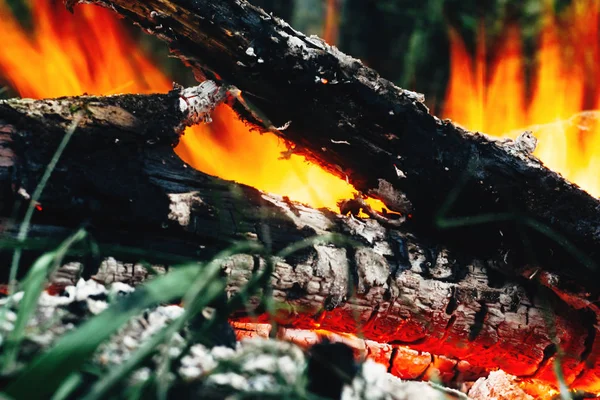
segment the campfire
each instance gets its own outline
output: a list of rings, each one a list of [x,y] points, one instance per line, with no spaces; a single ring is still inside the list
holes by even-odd
[[[111,11],[87,7],[80,18],[75,18],[56,1],[37,1],[32,8],[34,32],[31,38],[11,15],[6,4],[2,5],[3,14],[8,17],[1,22],[0,28],[9,35],[5,41],[6,47],[0,56],[2,76],[22,97],[39,98],[87,94],[106,95],[118,93],[139,93],[166,92],[172,88],[172,80],[162,73],[144,53],[129,38],[129,34]],[[271,134],[257,135],[224,105],[215,112],[212,124],[189,127],[176,149],[177,154],[192,166],[206,173],[249,185],[269,192],[287,196],[293,200],[307,203],[315,207],[327,207],[335,209],[339,200],[352,198],[356,191],[350,184],[305,161],[303,157],[292,154],[286,159],[281,154],[290,152],[284,142]],[[20,60],[34,60],[29,68],[24,68]],[[374,198],[370,203],[375,207],[382,207]],[[86,31],[85,35],[76,36],[76,32]]]
[[[494,46],[495,50],[491,55],[486,53],[485,30],[481,25],[475,56],[469,55],[464,42],[456,32],[450,32],[451,75],[448,86],[444,115],[469,129],[494,135],[515,138],[526,129],[530,129],[539,140],[539,145],[535,153],[546,165],[595,196],[600,195],[600,178],[597,173],[598,167],[597,141],[600,136],[597,111],[600,107],[600,94],[598,90],[598,3],[593,2],[575,3],[562,13],[560,18],[549,11],[544,21],[531,81],[528,88],[526,84],[524,51],[518,27],[510,24]]]
[[[23,98],[0,101],[0,174],[3,235],[23,251],[22,274],[26,263],[82,226],[91,236],[89,248],[68,254],[47,290],[55,295],[81,278],[98,283],[155,281],[140,263],[149,261],[161,274],[185,277],[194,270],[166,271],[174,264],[199,260],[225,278],[214,299],[200,307],[217,315],[225,310],[238,338],[257,337],[294,342],[315,358],[322,340],[347,344],[357,361],[374,360],[400,379],[440,382],[445,396],[487,398],[495,392],[511,399],[600,394],[597,328],[600,227],[600,179],[596,176],[599,99],[595,77],[598,66],[598,7],[574,4],[559,16],[550,14],[544,23],[536,65],[528,82],[518,26],[509,25],[490,55],[481,26],[473,57],[457,31],[450,30],[450,78],[442,115],[455,121],[441,120],[430,114],[421,95],[398,87],[317,37],[309,37],[246,1],[92,1],[100,5],[76,5],[74,15],[60,2],[34,0],[30,33],[19,24],[4,0],[0,0],[0,30],[5,36],[0,54],[0,78]],[[176,85],[131,37],[130,22],[164,40],[203,83],[186,89]],[[57,165],[39,198],[36,189],[49,163]],[[18,223],[32,203],[30,227],[21,232]],[[326,37],[334,41],[338,21],[330,15]],[[179,297],[186,312],[195,305],[183,292]],[[67,131],[68,142],[59,158],[55,153]],[[18,378],[8,393],[20,393],[23,378]],[[22,375],[35,380],[35,366]],[[144,255],[131,249],[153,250]]]

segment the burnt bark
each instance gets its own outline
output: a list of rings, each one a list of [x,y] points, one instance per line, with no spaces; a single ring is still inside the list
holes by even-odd
[[[471,133],[429,114],[421,95],[398,88],[359,61],[344,54],[315,37],[308,37],[244,0],[152,0],[148,1],[96,0],[92,2],[108,7],[168,42],[173,51],[192,67],[200,79],[207,77],[235,85],[267,116],[273,126],[291,125],[277,134],[295,145],[294,151],[347,179],[360,191],[383,200],[390,209],[404,214],[407,228],[421,237],[482,258],[503,256],[517,268],[503,272],[535,278],[551,286],[565,298],[576,298],[580,308],[591,308],[596,312],[600,289],[594,284],[600,276],[599,201],[547,168],[516,143],[495,141],[483,135]],[[241,115],[256,123],[261,123],[240,108]],[[540,267],[547,275],[535,273]],[[78,2],[70,0],[68,7]]]
[[[595,314],[577,309],[532,281],[517,277],[507,278],[496,271],[518,268],[502,252],[483,259],[472,253],[450,248],[415,234],[408,224],[396,228],[387,222],[341,215],[325,210],[316,210],[251,188],[209,176],[186,166],[171,150],[186,117],[181,110],[178,90],[166,95],[63,98],[43,101],[13,100],[0,102],[0,198],[5,219],[2,224],[4,244],[16,234],[15,215],[19,216],[29,193],[33,192],[64,133],[64,127],[75,118],[80,118],[80,124],[62,156],[40,200],[26,247],[41,252],[83,224],[99,246],[93,261],[74,256],[90,274],[111,255],[130,264],[141,260],[169,265],[182,260],[207,260],[220,250],[239,240],[255,240],[271,248],[274,253],[305,238],[339,233],[357,244],[315,242],[302,251],[275,258],[270,290],[264,290],[281,305],[274,316],[264,314],[256,297],[233,318],[239,321],[268,321],[272,319],[283,326],[357,333],[387,346],[390,366],[397,375],[421,378],[431,363],[424,364],[423,371],[408,370],[400,360],[403,351],[425,351],[437,357],[433,362],[445,371],[442,378],[448,382],[479,377],[498,367],[520,377],[530,377],[556,385],[552,362],[560,355],[566,382],[577,388],[597,391],[598,345]],[[253,274],[265,268],[267,260],[254,254],[234,256],[223,265],[223,273],[229,280],[228,293],[236,293]],[[157,112],[173,112],[172,118]],[[122,118],[103,118],[118,113]]]

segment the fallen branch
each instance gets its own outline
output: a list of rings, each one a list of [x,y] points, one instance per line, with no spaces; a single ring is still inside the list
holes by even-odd
[[[580,307],[590,307],[596,312],[600,289],[591,283],[600,279],[599,202],[543,165],[528,153],[533,143],[496,142],[479,133],[474,135],[429,114],[421,95],[398,88],[375,72],[316,37],[307,37],[281,20],[242,0],[94,0],[126,17],[146,30],[167,41],[174,52],[194,69],[200,79],[207,77],[235,85],[266,115],[269,121],[260,121],[238,106],[240,114],[260,125],[281,126],[291,120],[291,125],[278,134],[295,145],[294,151],[347,179],[362,192],[382,199],[390,209],[409,217],[410,230],[429,240],[482,257],[496,257],[499,252],[511,260],[515,269],[503,272],[530,277],[539,268],[552,274],[552,288],[566,299],[576,299]],[[67,4],[70,8],[79,1],[69,0]]]
[[[145,261],[169,264],[183,260],[206,260],[238,240],[254,240],[272,249],[275,256],[271,287],[262,294],[273,297],[280,306],[275,316],[265,315],[258,298],[250,299],[247,306],[234,317],[239,321],[275,321],[283,326],[357,333],[391,347],[390,364],[400,376],[404,367],[393,359],[406,347],[445,357],[451,367],[442,377],[449,382],[481,376],[491,369],[502,368],[509,373],[556,384],[552,363],[559,357],[568,385],[592,391],[597,388],[598,348],[594,314],[576,310],[549,292],[534,294],[537,284],[521,279],[508,279],[495,271],[514,268],[502,253],[484,259],[415,236],[407,224],[398,228],[384,227],[375,218],[366,220],[313,209],[193,170],[175,156],[172,147],[181,118],[158,117],[152,104],[178,111],[179,92],[166,95],[64,98],[37,102],[13,100],[0,103],[0,201],[7,218],[34,188],[63,134],[60,114],[50,111],[47,118],[25,109],[72,110],[76,104],[88,104],[77,112],[93,114],[78,130],[59,161],[41,199],[25,249],[39,251],[52,245],[50,238],[59,240],[84,223],[97,245],[94,258],[75,257],[91,275],[108,255],[129,262]],[[224,264],[223,271],[229,280],[228,293],[236,293],[254,273],[265,268],[269,259],[255,255],[238,255]],[[111,124],[93,121],[99,109],[109,109],[121,115],[135,115],[136,124],[119,122],[130,118],[111,119]],[[2,223],[5,247],[16,234],[13,220]],[[280,252],[310,238],[302,252]],[[340,234],[348,239],[323,242]],[[140,248],[144,251],[135,253],[129,248]]]

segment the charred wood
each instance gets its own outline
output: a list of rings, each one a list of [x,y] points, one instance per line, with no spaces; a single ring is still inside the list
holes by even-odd
[[[158,119],[153,102],[165,103],[167,108],[178,110],[179,92],[168,95],[92,97],[40,101],[16,100],[0,102],[0,199],[5,220],[2,225],[4,240],[16,234],[15,220],[9,219],[35,188],[64,133],[64,123],[56,122],[81,115],[81,124],[59,161],[39,204],[26,247],[41,251],[50,237],[59,240],[83,224],[98,244],[97,264],[106,264],[106,257],[115,256],[121,261],[132,263],[142,260],[169,265],[180,260],[208,260],[218,251],[240,240],[255,240],[278,251],[303,239],[335,233],[349,238],[361,246],[315,242],[303,251],[275,258],[271,286],[264,294],[273,296],[280,306],[275,316],[262,313],[260,298],[254,298],[234,316],[238,322],[275,322],[286,327],[353,333],[397,349],[406,348],[438,356],[445,381],[453,382],[485,375],[490,370],[500,368],[514,375],[557,384],[552,363],[559,357],[567,383],[577,388],[596,392],[600,350],[594,313],[574,309],[569,303],[523,278],[506,279],[493,271],[515,268],[512,259],[499,255],[480,259],[471,252],[452,249],[415,234],[407,224],[393,229],[372,218],[367,220],[312,208],[244,186],[209,176],[187,166],[171,151],[182,119]],[[229,282],[228,293],[236,293],[253,274],[264,269],[268,260],[255,254],[233,256],[222,267]],[[129,118],[114,119],[106,126],[86,114],[104,107],[125,115],[134,115],[137,122],[153,122],[151,128],[132,129]],[[93,274],[97,265],[80,257],[76,258]],[[55,113],[56,109],[73,110],[72,104],[89,104],[71,113]],[[143,248],[142,255],[122,248]],[[392,359],[400,354],[398,349],[388,354]],[[402,376],[402,364],[392,370]]]
[[[271,121],[258,121],[242,109],[237,110],[254,123],[281,126],[291,120],[291,125],[278,134],[295,145],[294,150],[348,180],[363,193],[382,199],[390,209],[405,214],[407,228],[421,237],[479,257],[506,257],[515,268],[503,269],[503,273],[534,278],[548,285],[578,308],[591,308],[596,312],[600,289],[594,284],[600,276],[599,201],[546,168],[519,143],[495,141],[481,134],[472,134],[447,121],[442,121],[429,113],[421,95],[398,88],[359,61],[342,53],[316,37],[307,37],[281,20],[242,0],[152,0],[148,1],[94,0],[99,4],[109,7],[169,43],[172,50],[194,69],[200,79],[208,78],[236,85]],[[79,1],[67,0],[70,8]]]

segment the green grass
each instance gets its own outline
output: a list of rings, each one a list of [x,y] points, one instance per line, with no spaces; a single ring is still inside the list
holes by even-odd
[[[158,352],[161,344],[168,343],[174,334],[181,331],[200,311],[224,294],[226,280],[221,275],[222,263],[233,255],[243,253],[262,255],[267,261],[266,268],[254,275],[244,287],[228,301],[224,315],[218,315],[206,321],[194,338],[208,334],[218,318],[226,318],[229,312],[239,309],[247,299],[261,293],[267,310],[274,310],[275,305],[269,297],[265,296],[273,268],[271,257],[263,246],[252,242],[246,242],[235,245],[220,253],[207,263],[189,263],[173,267],[169,273],[155,278],[136,288],[134,292],[118,300],[103,312],[91,318],[56,341],[51,348],[24,363],[19,358],[21,343],[26,339],[27,325],[34,314],[41,294],[50,275],[62,261],[75,244],[86,238],[86,232],[81,230],[70,237],[55,250],[43,254],[29,269],[27,274],[18,287],[25,293],[17,305],[9,301],[3,307],[3,312],[12,307],[17,307],[17,317],[13,329],[7,336],[1,348],[2,375],[12,377],[2,393],[5,398],[20,399],[66,399],[85,384],[83,399],[92,400],[110,397],[116,387],[125,387],[129,376]],[[108,340],[131,319],[150,307],[180,301],[185,305],[183,314],[146,341],[124,362],[105,371],[91,384],[84,379],[81,371],[89,370],[93,365],[92,357],[102,343]],[[308,239],[294,244],[282,250],[277,256],[289,256],[295,252],[318,243],[348,244],[349,240],[339,235],[332,234]],[[160,379],[153,378],[157,398],[165,399],[170,388],[169,383],[160,385]],[[307,398],[304,385],[299,383],[297,387],[287,389],[286,396],[293,398]],[[130,387],[126,398],[136,398],[144,390],[139,386],[136,391]],[[172,365],[166,364],[167,371]]]
[[[0,323],[5,323],[9,312],[16,309],[16,319],[11,330],[0,337],[0,376],[6,384],[0,394],[0,398],[25,399],[68,399],[77,391],[77,396],[89,400],[111,397],[117,388],[127,388],[119,398],[138,399],[150,386],[157,398],[165,399],[170,389],[169,379],[162,379],[157,370],[145,385],[130,386],[128,380],[132,372],[149,361],[175,334],[182,331],[197,314],[224,295],[227,279],[221,275],[222,263],[233,255],[243,253],[259,255],[266,261],[264,269],[254,274],[246,285],[228,300],[224,310],[205,322],[194,335],[194,342],[202,342],[203,336],[208,336],[216,323],[227,319],[230,313],[244,307],[248,299],[259,295],[265,309],[274,313],[276,306],[271,299],[269,286],[274,264],[270,252],[270,247],[251,242],[236,243],[207,262],[189,262],[173,266],[168,274],[157,276],[138,287],[133,293],[109,302],[109,308],[87,320],[55,341],[50,347],[39,354],[23,356],[23,345],[32,329],[43,329],[30,326],[41,295],[54,271],[63,264],[66,256],[82,256],[88,253],[117,255],[122,253],[144,257],[144,250],[124,249],[117,246],[101,250],[85,230],[80,230],[39,257],[27,270],[27,274],[21,282],[17,282],[22,252],[27,249],[47,249],[50,241],[32,241],[27,237],[34,210],[62,154],[76,130],[80,119],[76,117],[74,122],[67,130],[31,197],[16,239],[0,238],[0,249],[15,251],[10,272],[9,296],[21,290],[23,296],[18,302],[10,296],[0,309]],[[182,315],[149,338],[120,365],[105,369],[94,363],[93,357],[101,345],[106,342],[132,319],[151,307],[182,301],[184,308]],[[333,243],[339,245],[356,245],[339,234],[330,234],[299,241],[280,251],[276,256],[284,258],[307,247],[322,243]],[[306,398],[305,385],[300,384],[286,392],[286,396]],[[157,369],[168,373],[174,365],[166,356]],[[191,342],[185,346],[180,358],[191,348]]]
[[[235,254],[259,255],[266,261],[265,268],[253,275],[247,284],[228,300],[221,313],[206,321],[187,344],[178,359],[184,356],[194,343],[207,339],[215,324],[227,318],[230,313],[243,308],[250,298],[259,295],[265,310],[273,316],[280,305],[273,301],[269,287],[274,265],[273,256],[283,259],[314,244],[330,243],[342,247],[360,245],[340,234],[327,234],[294,243],[275,254],[270,254],[269,247],[252,242],[244,242],[233,245],[207,262],[189,262],[174,266],[169,273],[155,277],[137,288],[133,293],[111,302],[110,308],[91,318],[57,340],[50,348],[30,359],[20,359],[22,346],[27,337],[28,324],[35,313],[39,298],[47,283],[50,275],[61,265],[68,254],[82,255],[90,251],[98,252],[97,246],[88,246],[83,251],[80,244],[89,239],[85,231],[81,229],[55,248],[39,257],[28,270],[27,276],[14,286],[24,293],[18,304],[9,300],[0,310],[0,322],[4,321],[9,308],[16,307],[17,315],[13,329],[0,342],[0,361],[2,378],[8,382],[0,395],[0,399],[69,399],[77,392],[77,398],[92,400],[114,397],[130,399],[142,398],[149,393],[159,399],[166,399],[173,383],[163,375],[173,370],[175,361],[167,357],[160,357],[161,345],[168,343],[179,332],[203,309],[219,299],[225,291],[226,279],[221,275],[222,263]],[[185,305],[182,315],[141,344],[122,364],[104,370],[93,362],[93,357],[97,350],[132,319],[151,307],[180,301]],[[129,379],[132,373],[149,362],[155,356],[161,359],[149,380],[142,384],[132,385]],[[300,378],[297,384],[269,397],[278,398],[316,398],[306,392],[306,382]],[[26,233],[15,241],[0,240],[0,248],[13,248],[19,251],[28,244]],[[561,395],[563,399],[571,398],[563,378],[559,356],[554,365],[561,385]],[[438,219],[441,225],[472,224],[479,221],[459,221],[447,219],[442,209]],[[43,180],[32,199],[32,204],[38,200],[45,184]],[[54,164],[48,167],[45,177],[49,177]],[[54,160],[60,156],[60,146]],[[547,324],[552,328],[550,317]],[[484,216],[481,222],[488,222]]]
[[[100,344],[106,341],[133,317],[150,307],[182,299],[186,306],[183,315],[147,341],[123,364],[111,370],[94,384],[85,399],[101,399],[116,385],[128,377],[131,372],[155,352],[158,345],[166,341],[200,311],[222,294],[225,287],[225,280],[219,276],[222,261],[231,255],[249,251],[261,251],[262,247],[249,243],[237,245],[223,252],[206,264],[192,263],[175,267],[168,274],[156,278],[139,287],[131,294],[112,305],[105,311],[89,320],[73,331],[60,338],[52,348],[32,360],[20,371],[15,371],[19,346],[25,335],[25,328],[37,305],[37,301],[52,269],[74,242],[83,239],[85,232],[78,232],[55,251],[42,255],[32,267],[21,285],[24,295],[18,305],[18,315],[14,330],[10,332],[2,349],[4,373],[14,375],[12,380],[3,393],[12,398],[45,399],[54,394],[56,398],[63,398],[82,382],[78,372],[90,359]],[[249,295],[259,289],[254,280],[244,289]]]
[[[64,135],[46,169],[40,181],[32,195],[18,233],[17,238],[19,242],[26,240],[28,235],[30,224],[35,208],[38,203],[45,188],[61,156],[81,121],[82,115],[78,113]],[[14,254],[10,270],[9,281],[9,293],[13,293],[21,257],[21,248],[16,248]]]
[[[147,383],[130,386],[128,380],[132,373],[160,352],[161,344],[168,343],[175,334],[181,331],[199,312],[222,296],[226,283],[220,272],[223,261],[238,253],[259,254],[267,261],[264,270],[254,275],[246,286],[228,300],[222,314],[207,321],[196,334],[195,339],[206,337],[217,322],[245,305],[249,298],[259,295],[265,309],[273,315],[278,307],[284,306],[275,303],[270,295],[269,282],[273,268],[273,260],[267,248],[253,243],[243,243],[234,245],[207,262],[188,262],[177,265],[166,275],[157,277],[138,287],[134,293],[113,302],[107,310],[91,318],[56,341],[50,348],[30,359],[21,358],[28,331],[28,325],[35,313],[38,301],[53,271],[60,266],[66,255],[82,255],[91,250],[76,245],[89,237],[85,231],[79,231],[43,255],[27,269],[27,274],[21,282],[16,282],[23,249],[47,248],[48,243],[38,243],[28,238],[29,225],[36,205],[61,155],[76,131],[78,119],[76,119],[63,138],[37,187],[33,193],[16,240],[0,239],[0,249],[14,249],[14,257],[10,272],[10,294],[20,289],[24,294],[17,307],[17,316],[13,330],[0,340],[0,374],[8,383],[0,394],[0,398],[25,399],[52,399],[59,400],[71,398],[76,391],[86,400],[93,400],[114,396],[118,388],[127,388],[117,397],[132,399],[144,397],[145,393],[152,392],[156,398],[166,398],[172,384],[160,374],[170,371],[174,363],[165,356]],[[183,314],[146,341],[120,365],[104,370],[94,364],[93,357],[101,345],[105,343],[133,318],[148,308],[181,300],[185,306]],[[558,242],[590,268],[597,268],[586,255],[581,253],[565,239],[547,227],[512,214],[479,215],[466,218],[447,218],[446,214],[461,188],[457,187],[456,192],[449,194],[447,204],[439,211],[438,222],[441,229],[500,221],[519,221]],[[431,45],[432,37],[427,31],[431,23],[423,19],[409,37],[406,55],[400,80],[407,86],[419,72],[417,66],[431,64],[431,53],[438,47]],[[319,243],[332,243],[340,247],[359,245],[340,235],[330,234],[294,243],[274,256],[285,258],[296,252]],[[312,397],[305,391],[306,383],[300,380],[297,385],[272,397],[307,398]],[[145,250],[121,248],[117,245],[109,249],[94,250],[103,254],[119,254],[125,253],[143,258]],[[556,357],[555,368],[561,387],[562,399],[570,398],[560,364],[560,357]],[[430,2],[437,12],[424,14],[424,18],[442,18],[441,2]],[[7,311],[15,305],[10,301],[0,311],[0,323],[5,321]],[[476,25],[465,22],[463,28],[469,30]],[[191,340],[179,358],[191,348]],[[8,91],[1,87],[0,98]],[[550,318],[547,326],[553,327]],[[178,262],[171,258],[170,263]],[[169,255],[164,255],[166,262]]]

